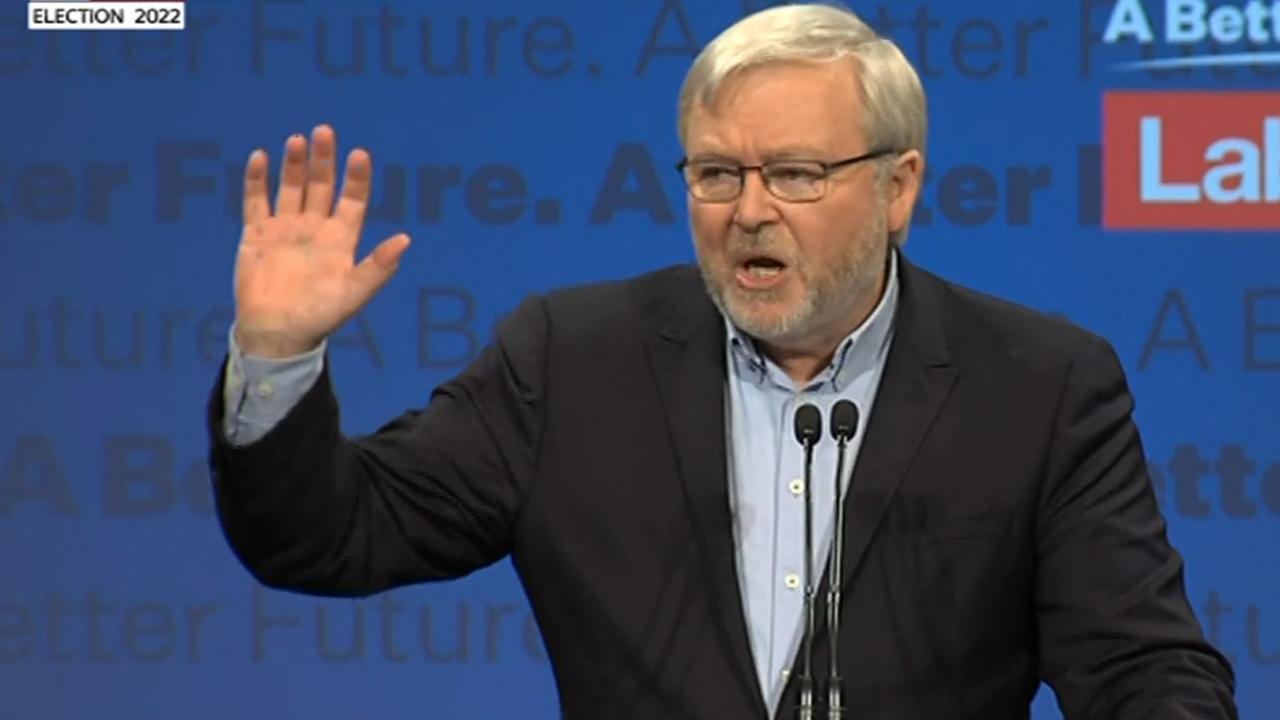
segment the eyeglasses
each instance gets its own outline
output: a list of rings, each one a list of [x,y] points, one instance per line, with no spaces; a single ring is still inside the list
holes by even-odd
[[[885,156],[898,151],[891,149],[880,149],[842,160],[831,162],[812,160],[783,160],[748,166],[736,165],[720,160],[691,161],[687,158],[682,159],[674,166],[682,175],[693,197],[699,201],[717,203],[730,202],[739,197],[743,188],[747,171],[754,170],[760,171],[766,189],[778,199],[788,202],[812,202],[820,199],[825,195],[828,177],[839,168]]]

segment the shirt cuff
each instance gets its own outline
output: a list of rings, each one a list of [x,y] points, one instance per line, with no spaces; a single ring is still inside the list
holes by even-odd
[[[317,348],[302,354],[278,359],[246,356],[235,341],[234,322],[228,333],[229,356],[224,377],[224,432],[229,443],[235,446],[248,445],[264,436],[279,423],[310,389],[323,370],[327,339],[322,341]]]

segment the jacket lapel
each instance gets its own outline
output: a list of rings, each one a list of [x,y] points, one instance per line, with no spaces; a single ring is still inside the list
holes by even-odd
[[[741,684],[758,708],[757,717],[768,717],[754,668],[740,592],[728,491],[724,389],[726,377],[723,321],[694,273],[673,276],[672,302],[658,333],[647,341],[648,358],[664,411],[687,501],[697,534],[722,641],[735,662]],[[894,336],[846,500],[846,531],[842,587],[853,581],[870,544],[933,421],[951,391],[957,373],[950,360],[938,314],[944,310],[934,295],[937,281],[899,255],[900,296],[894,324]],[[786,709],[796,689],[794,674],[779,709]]]
[[[726,430],[724,391],[726,376],[723,321],[695,273],[675,275],[671,291],[674,301],[658,334],[647,341],[648,357],[665,415],[684,491],[697,536],[722,643],[734,661],[742,689],[758,708],[757,717],[767,716],[754,667],[740,591],[728,492]]]
[[[845,501],[846,523],[842,567],[842,594],[847,599],[849,585],[853,582],[880,525],[932,423],[952,390],[958,373],[951,363],[939,318],[945,310],[935,296],[937,280],[914,266],[899,252],[900,295],[894,322],[894,336]],[[823,622],[815,636],[816,673],[825,672],[829,633]],[[793,672],[779,704],[779,718],[798,703],[798,674]],[[831,579],[825,570],[817,592],[824,598]]]
[[[899,254],[900,296],[894,326],[894,337],[845,501],[846,523],[841,588],[845,591],[856,575],[869,545],[932,423],[951,391],[958,373],[950,361],[939,319],[942,309],[932,293],[935,283],[927,274],[915,267]]]

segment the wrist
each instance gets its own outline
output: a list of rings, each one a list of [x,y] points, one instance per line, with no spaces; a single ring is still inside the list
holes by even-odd
[[[302,355],[315,350],[324,339],[309,340],[303,339],[288,334],[276,332],[246,331],[237,325],[233,331],[236,345],[245,356],[267,359],[286,359]]]

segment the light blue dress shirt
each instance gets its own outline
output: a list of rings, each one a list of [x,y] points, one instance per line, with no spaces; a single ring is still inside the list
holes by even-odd
[[[814,516],[814,585],[825,570],[834,524],[834,478],[838,451],[829,431],[830,408],[840,399],[851,400],[859,409],[857,432],[847,446],[842,485],[847,489],[889,350],[898,295],[897,255],[891,251],[891,267],[884,294],[871,315],[838,346],[828,367],[800,388],[746,336],[728,322],[728,416],[730,494],[740,588],[757,675],[767,708],[775,713],[803,636],[804,566],[804,453],[794,434],[795,409],[808,402],[816,405],[823,418],[823,439],[815,448],[811,476]]]
[[[806,402],[815,404],[824,416],[824,438],[815,449],[812,471],[815,543],[814,576],[821,577],[831,544],[836,448],[828,430],[830,407],[841,398],[853,401],[860,411],[857,432],[848,446],[843,482],[847,488],[887,356],[898,297],[897,258],[893,251],[887,288],[871,316],[840,343],[829,366],[802,388],[797,388],[781,369],[759,351],[753,341],[728,322],[727,435],[729,446],[729,486],[740,586],[750,641],[765,704],[774,714],[802,637],[803,581],[803,451],[793,436],[795,409]],[[322,371],[326,344],[297,357],[275,360],[245,356],[234,341],[234,328],[229,334],[229,357],[224,385],[224,431],[232,445],[244,446],[266,435],[308,391]]]

